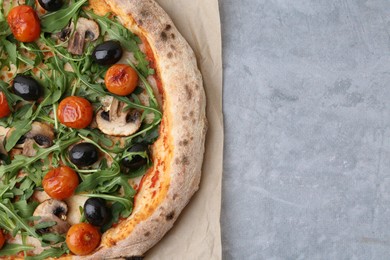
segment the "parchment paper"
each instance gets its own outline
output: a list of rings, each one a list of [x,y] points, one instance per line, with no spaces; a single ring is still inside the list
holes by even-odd
[[[189,42],[195,53],[203,76],[207,99],[207,115],[209,126],[206,142],[206,150],[200,189],[195,195],[182,213],[171,231],[146,255],[144,259],[176,259],[180,260],[199,259],[222,259],[220,227],[221,189],[223,153],[223,127],[222,104],[222,59],[220,22],[218,0],[157,0],[169,15],[183,36]]]

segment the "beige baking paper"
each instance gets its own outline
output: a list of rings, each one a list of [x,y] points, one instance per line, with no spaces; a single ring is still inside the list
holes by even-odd
[[[222,259],[220,224],[221,196],[222,165],[223,159],[223,126],[222,103],[222,57],[220,19],[219,13],[218,0],[157,0],[164,9],[170,16],[180,32],[188,41],[196,54],[199,66],[202,72],[207,99],[207,114],[209,125],[206,143],[206,150],[200,189],[195,195],[182,213],[172,229],[151,251],[147,253],[145,259],[193,260],[200,259],[206,260],[215,259]]]

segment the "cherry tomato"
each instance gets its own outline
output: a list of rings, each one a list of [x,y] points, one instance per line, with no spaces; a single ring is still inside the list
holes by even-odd
[[[41,30],[40,25],[40,21],[35,11],[31,6],[25,5],[20,5],[12,8],[7,17],[7,21],[15,38],[19,41],[24,42],[32,42],[39,38],[40,32]]]
[[[42,185],[45,191],[50,197],[55,199],[62,200],[68,198],[72,196],[79,183],[78,176],[74,170],[67,166],[59,166],[58,168],[54,168],[45,175],[42,181]]]
[[[71,96],[62,100],[59,105],[57,112],[58,117],[60,122],[65,125],[72,128],[81,129],[87,127],[91,122],[93,118],[93,108],[90,102],[86,99],[81,97],[75,96]]]
[[[3,92],[0,92],[0,118],[2,118],[7,117],[10,113],[11,112],[5,95]]]
[[[93,225],[86,223],[81,223],[73,225],[68,231],[66,238],[66,243],[68,247],[74,254],[79,255],[86,255],[90,253],[95,249],[96,249],[100,242],[101,236],[98,230]]]
[[[5,237],[2,230],[0,230],[0,249],[4,246],[5,242]]]
[[[138,76],[136,71],[131,67],[127,65],[123,64],[115,64],[109,68],[105,76],[105,84],[109,92],[120,96],[124,96],[128,95],[132,93],[136,87],[138,82]]]

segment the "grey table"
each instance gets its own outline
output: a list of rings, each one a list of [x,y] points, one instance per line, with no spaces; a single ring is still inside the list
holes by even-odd
[[[390,19],[390,0],[220,0],[223,31],[224,53],[224,107],[226,130],[223,194],[222,229],[224,259],[390,259]]]

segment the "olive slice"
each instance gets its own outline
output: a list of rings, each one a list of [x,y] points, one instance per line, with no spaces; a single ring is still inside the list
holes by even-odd
[[[119,61],[121,58],[123,53],[122,48],[119,42],[117,41],[110,40],[102,43],[96,46],[92,54],[92,57],[94,61],[100,65],[112,65]]]
[[[42,93],[42,89],[38,82],[33,78],[29,76],[23,75],[18,75],[14,78],[13,83],[13,85],[14,93],[22,98],[27,101],[35,101],[39,99],[41,97]]]

